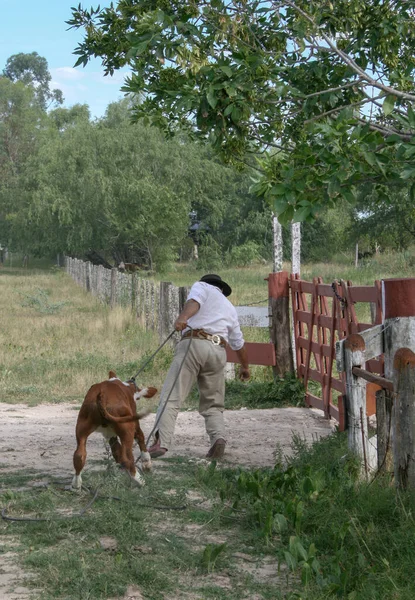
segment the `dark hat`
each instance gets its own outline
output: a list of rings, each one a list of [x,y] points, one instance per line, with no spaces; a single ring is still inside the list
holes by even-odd
[[[224,295],[227,297],[232,293],[231,287],[225,282],[222,279],[219,275],[213,274],[208,274],[203,276],[200,280],[202,282],[208,283],[221,289]]]

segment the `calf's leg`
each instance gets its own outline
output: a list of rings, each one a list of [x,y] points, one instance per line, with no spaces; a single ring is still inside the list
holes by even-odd
[[[134,459],[132,448],[133,448],[134,436],[134,429],[129,429],[123,432],[120,436],[121,446],[121,465],[129,472],[131,476],[138,485],[143,486],[145,483],[144,479],[140,472],[136,469]]]
[[[119,442],[118,441],[117,437],[111,437],[108,442],[110,446],[112,454],[116,462],[116,463],[120,464],[121,462],[121,446]]]
[[[137,421],[136,426],[135,434],[135,438],[139,446],[141,452],[141,456],[142,466],[144,471],[151,471],[152,467],[151,457],[147,449],[143,432],[140,426],[139,421]]]
[[[71,486],[75,490],[80,490],[82,486],[82,481],[81,472],[85,465],[87,453],[86,452],[86,444],[88,436],[95,430],[91,423],[87,422],[78,422],[76,428],[77,447],[73,456],[73,463],[75,471]]]

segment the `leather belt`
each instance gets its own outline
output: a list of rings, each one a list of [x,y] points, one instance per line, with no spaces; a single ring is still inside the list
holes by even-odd
[[[210,334],[201,329],[194,329],[193,331],[189,331],[182,335],[182,339],[186,339],[191,337],[201,339],[205,339],[212,342],[213,345],[225,347],[227,346],[226,340],[221,336],[217,334]]]

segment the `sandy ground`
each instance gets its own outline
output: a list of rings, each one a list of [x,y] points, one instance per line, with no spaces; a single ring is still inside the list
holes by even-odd
[[[79,405],[41,405],[33,407],[0,403],[0,492],[1,488],[1,473],[27,469],[36,471],[44,476],[51,475],[71,479],[73,473],[72,456],[75,449],[75,427]],[[323,418],[321,411],[304,408],[282,408],[276,409],[226,411],[225,418],[228,434],[226,461],[232,464],[255,467],[274,465],[274,452],[278,446],[284,454],[289,455],[293,432],[309,442],[331,433],[334,425]],[[202,460],[210,446],[204,428],[203,418],[197,412],[181,412],[178,418],[175,435],[175,448],[168,452],[169,456],[180,455]],[[0,600],[28,600],[33,597],[22,581],[22,574],[17,565],[14,552],[0,553]],[[102,436],[96,433],[90,436],[87,446],[88,458],[98,460],[107,456]],[[155,415],[149,415],[141,424],[146,437],[153,427]],[[156,474],[161,462],[162,458],[154,462]],[[9,540],[0,540],[10,546]]]
[[[77,406],[68,404],[35,406],[0,404],[0,472],[22,469],[26,468],[69,478],[73,471],[72,464],[72,456],[76,446],[75,439],[75,427],[77,416]],[[225,411],[225,418],[228,434],[226,460],[231,464],[257,467],[274,465],[273,454],[279,445],[285,453],[289,453],[293,432],[310,442],[314,439],[329,434],[333,429],[333,423],[324,419],[320,411],[304,408],[278,408],[274,409]],[[166,456],[180,455],[198,459],[205,457],[209,444],[204,428],[204,419],[196,412],[181,412],[178,417],[175,434],[175,446]],[[104,454],[103,437],[97,433],[90,435],[87,446],[88,457],[94,459],[102,459]],[[152,429],[155,415],[150,415],[140,423],[146,436]]]

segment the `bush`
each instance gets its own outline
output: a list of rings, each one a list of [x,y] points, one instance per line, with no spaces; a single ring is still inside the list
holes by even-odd
[[[230,250],[227,256],[226,261],[230,266],[248,266],[254,262],[258,262],[261,258],[260,245],[253,241],[248,241],[242,245],[234,247]]]
[[[226,515],[233,518],[252,531],[256,538],[260,535],[271,552],[276,552],[280,559],[296,577],[296,589],[286,598],[316,600],[342,598],[346,600],[381,599],[412,600],[415,596],[415,585],[413,575],[413,554],[415,550],[414,493],[398,492],[390,483],[390,479],[379,477],[369,484],[359,479],[359,461],[347,450],[347,433],[335,433],[314,443],[311,447],[299,438],[294,438],[292,458],[288,458],[288,464],[279,463],[272,469],[251,470],[215,469],[215,463],[210,466],[206,475],[210,486],[216,488]],[[264,542],[257,544],[263,553]]]
[[[303,406],[305,393],[303,383],[296,378],[294,374],[288,374],[283,378],[278,378],[274,381],[270,382],[262,382],[254,381],[250,383],[244,383],[238,380],[230,381],[226,381],[225,402],[226,409],[252,408],[270,408],[288,406]],[[186,407],[194,407],[198,406],[198,391],[195,386],[186,403]]]
[[[223,255],[222,250],[218,242],[209,234],[205,234],[203,237],[203,244],[200,245],[198,249],[198,255],[197,268],[206,271],[212,271],[221,268],[223,263]]]

